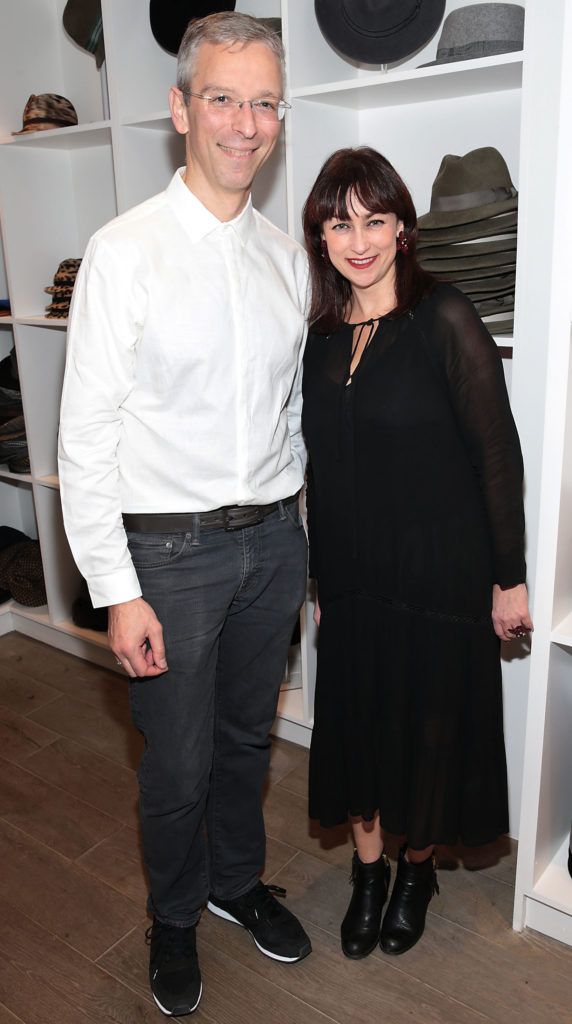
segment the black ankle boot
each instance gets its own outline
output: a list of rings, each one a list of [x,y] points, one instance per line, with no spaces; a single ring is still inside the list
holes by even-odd
[[[390,866],[387,856],[383,852],[377,862],[363,864],[354,850],[351,879],[354,888],[348,909],[341,926],[341,937],[342,949],[347,958],[358,959],[367,956],[375,947],[379,939],[382,910],[387,897],[390,877]]]
[[[428,905],[434,893],[439,893],[434,859],[432,855],[420,863],[410,863],[405,858],[405,846],[400,851],[395,883],[381,929],[380,947],[387,954],[400,954],[410,949],[420,938],[423,933]]]

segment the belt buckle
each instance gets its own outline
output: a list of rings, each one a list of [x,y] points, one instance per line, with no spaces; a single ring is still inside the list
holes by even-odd
[[[259,506],[245,506],[226,509],[224,515],[224,527],[225,531],[229,532],[260,524],[264,518],[263,509]]]

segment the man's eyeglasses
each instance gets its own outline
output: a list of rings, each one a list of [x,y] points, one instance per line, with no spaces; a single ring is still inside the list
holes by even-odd
[[[191,96],[201,99],[210,106],[211,111],[216,115],[222,117],[229,115],[234,108],[242,109],[244,104],[248,104],[255,118],[265,121],[283,121],[286,110],[291,108],[290,104],[283,100],[277,101],[273,99],[265,98],[250,100],[238,100],[226,94],[211,95],[201,94],[188,90],[182,90],[186,103]]]

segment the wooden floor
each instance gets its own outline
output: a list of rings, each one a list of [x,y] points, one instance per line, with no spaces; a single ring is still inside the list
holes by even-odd
[[[140,737],[130,724],[125,679],[12,632],[0,642],[0,1024],[92,1024],[157,1022],[163,1018],[151,1000],[147,978],[145,887],[138,839],[135,768],[141,748]],[[351,846],[346,833],[320,834],[309,827],[306,812],[307,751],[282,741],[275,741],[265,808],[269,851],[265,877],[288,888],[287,906],[299,915],[312,939],[313,953],[299,965],[281,965],[261,955],[246,932],[205,912],[197,933],[205,993],[194,1020],[222,1024],[367,1024],[385,1021],[389,1024],[570,1023],[572,1019],[572,949],[532,932],[517,934],[511,930],[515,853],[509,842],[480,852],[481,868],[455,851],[441,851],[440,895],[432,900],[425,937],[412,951],[394,960],[377,951],[366,960],[352,963],[342,956],[337,932],[351,891],[348,882]]]

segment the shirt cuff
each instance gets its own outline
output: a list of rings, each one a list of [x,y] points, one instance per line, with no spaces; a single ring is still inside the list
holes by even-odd
[[[142,592],[135,569],[131,566],[123,568],[111,574],[87,579],[87,583],[92,603],[94,608],[104,607],[129,601],[142,596]]]

